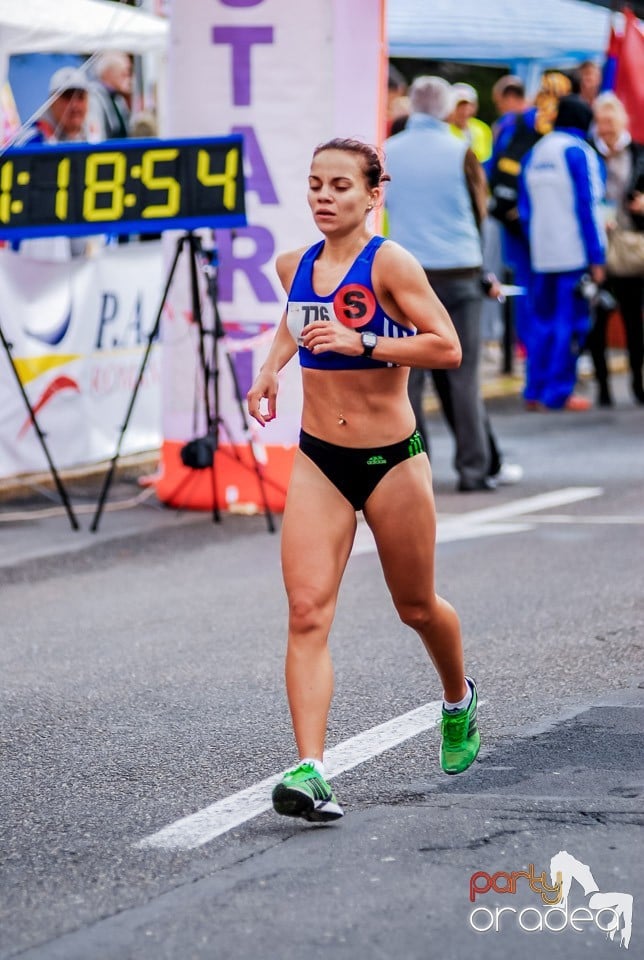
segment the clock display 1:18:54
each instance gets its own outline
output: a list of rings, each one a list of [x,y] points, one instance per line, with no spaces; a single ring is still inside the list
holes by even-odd
[[[147,223],[152,231],[161,225],[174,226],[174,222],[199,218],[214,225],[223,220],[223,225],[232,218],[237,223],[245,223],[241,138],[232,137],[198,141],[113,141],[99,147],[86,144],[44,146],[8,151],[0,157],[0,236],[26,229],[33,235],[42,226],[50,235],[56,227],[86,227],[95,231],[98,227],[118,223],[124,226]]]

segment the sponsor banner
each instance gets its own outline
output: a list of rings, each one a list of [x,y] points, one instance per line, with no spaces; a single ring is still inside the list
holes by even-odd
[[[56,466],[61,469],[109,459],[114,453],[144,353],[159,308],[164,269],[160,242],[104,247],[96,257],[60,262],[40,261],[6,249],[0,250],[0,323],[6,339],[12,346],[12,357]],[[0,477],[48,470],[47,463],[5,351],[0,349]],[[161,371],[159,346],[154,343],[122,447],[122,454],[159,448],[161,441]]]
[[[315,145],[334,137],[355,137],[377,144],[381,139],[381,118],[385,92],[383,0],[207,0],[174,0],[171,11],[168,112],[168,136],[243,134],[248,226],[204,235],[205,245],[215,245],[220,313],[226,329],[241,397],[245,395],[272,342],[260,335],[278,324],[287,301],[274,269],[276,253],[312,244],[320,239],[306,202],[307,174]],[[192,310],[188,268],[180,264],[180,280],[172,286],[165,322],[171,330],[163,357],[163,433],[172,445],[195,437],[193,386],[197,361],[193,343],[183,334],[191,328]],[[282,373],[277,420],[263,430],[251,424],[252,439],[262,447],[268,476],[271,472],[271,451],[293,449],[298,437],[301,402],[300,373],[295,359]],[[226,357],[219,386],[221,412],[237,442],[246,440],[236,392]],[[167,237],[167,260],[172,258],[176,238]],[[206,304],[204,323],[212,323]]]

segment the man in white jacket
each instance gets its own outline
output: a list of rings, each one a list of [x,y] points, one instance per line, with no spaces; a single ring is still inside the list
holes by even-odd
[[[579,96],[570,95],[560,101],[554,129],[532,148],[523,169],[520,186],[519,214],[529,239],[531,263],[534,274],[534,314],[526,345],[529,372],[524,396],[528,410],[542,408],[580,410],[588,409],[590,401],[574,394],[577,360],[588,334],[591,322],[589,301],[580,292],[580,280],[588,273],[596,285],[605,279],[605,234],[599,211],[604,192],[603,172],[600,159],[586,141],[593,113]]]

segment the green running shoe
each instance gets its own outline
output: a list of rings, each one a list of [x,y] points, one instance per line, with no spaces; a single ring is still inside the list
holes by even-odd
[[[329,785],[311,763],[304,762],[285,772],[281,782],[277,784],[272,793],[273,808],[279,814],[286,816],[299,817],[312,822],[324,822],[340,819],[343,815],[343,811]]]
[[[480,735],[477,723],[477,712],[478,700],[476,684],[471,678],[465,677],[472,690],[472,699],[469,707],[462,710],[450,711],[443,708],[441,725],[442,739],[440,753],[440,763],[444,772],[451,775],[463,772],[473,763],[477,756],[480,748]]]

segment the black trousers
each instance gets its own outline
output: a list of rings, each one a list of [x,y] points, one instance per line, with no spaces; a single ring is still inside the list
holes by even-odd
[[[644,327],[642,313],[642,298],[644,290],[644,278],[636,277],[618,277],[610,276],[607,282],[607,286],[613,294],[618,303],[625,330],[629,364],[631,375],[631,386],[634,397],[639,403],[644,403],[643,371],[644,355]],[[591,354],[599,390],[600,400],[610,401],[609,376],[606,359],[606,331],[610,314],[599,308],[595,313],[594,323],[587,341],[587,346]]]
[[[416,417],[417,427],[423,439],[427,453],[431,461],[430,443],[426,428],[423,405],[424,381],[427,370],[412,367],[410,371],[409,388],[409,397]],[[449,380],[444,370],[431,371],[432,378],[444,418],[454,436],[456,435],[454,410],[451,396]],[[502,463],[502,457],[486,409],[483,413],[485,430],[489,448],[489,462],[487,468],[487,475],[493,477],[500,471]]]
[[[479,269],[473,268],[466,271],[426,271],[430,284],[450,315],[460,340],[462,351],[462,361],[460,367],[454,370],[432,371],[432,376],[444,416],[454,437],[455,443],[454,466],[462,482],[477,482],[497,473],[501,466],[501,456],[483,402],[480,387],[480,353],[481,339],[480,320],[483,297]],[[427,371],[419,368],[411,368],[409,378],[408,391],[419,429],[429,455],[422,405],[423,386]]]

